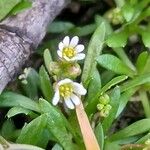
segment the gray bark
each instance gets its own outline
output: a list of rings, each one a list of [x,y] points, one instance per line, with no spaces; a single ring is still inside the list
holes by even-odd
[[[15,16],[10,17],[6,19],[2,22],[0,24],[0,93],[4,89],[7,84],[14,78],[20,69],[29,57],[33,49],[35,49],[39,44],[42,40],[45,35],[47,26],[60,12],[67,4],[69,0],[32,0],[32,8],[29,9]]]

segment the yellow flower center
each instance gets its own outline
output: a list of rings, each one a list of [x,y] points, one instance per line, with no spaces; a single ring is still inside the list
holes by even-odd
[[[73,88],[71,84],[69,83],[65,84],[64,84],[59,87],[59,91],[61,96],[64,97],[70,97],[73,91]]]
[[[62,52],[63,58],[65,56],[69,58],[73,58],[76,54],[76,52],[74,48],[70,47],[65,47],[65,49],[64,47]]]

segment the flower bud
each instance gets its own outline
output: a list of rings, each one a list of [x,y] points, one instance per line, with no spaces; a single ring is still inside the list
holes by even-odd
[[[76,63],[67,62],[63,61],[58,61],[60,62],[51,62],[50,65],[50,70],[51,74],[55,75],[59,78],[73,78],[73,79],[80,75],[81,73],[80,65]]]
[[[58,75],[59,74],[61,70],[60,66],[58,62],[51,62],[49,66],[50,72],[50,74],[53,74]]]
[[[109,103],[110,99],[108,95],[107,94],[103,94],[103,95],[99,97],[99,99],[100,103],[105,105]]]
[[[106,18],[113,24],[115,25],[122,24],[124,21],[124,19],[120,8],[116,8],[112,9],[105,14]]]

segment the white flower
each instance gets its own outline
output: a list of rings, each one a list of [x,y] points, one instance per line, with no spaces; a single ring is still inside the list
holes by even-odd
[[[80,104],[80,100],[79,96],[81,95],[85,95],[87,91],[86,90],[82,85],[67,78],[65,79],[60,81],[56,84],[54,97],[53,97],[52,101],[53,105],[57,105],[59,101],[63,101],[68,108],[73,109],[75,108],[75,106]]]
[[[59,47],[58,45],[59,50],[57,50],[57,53],[59,57],[67,61],[72,61],[81,60],[85,58],[85,54],[84,53],[80,53],[84,50],[84,45],[80,44],[78,44],[79,40],[79,37],[75,36],[71,39],[67,36],[63,39],[63,41],[59,43]]]

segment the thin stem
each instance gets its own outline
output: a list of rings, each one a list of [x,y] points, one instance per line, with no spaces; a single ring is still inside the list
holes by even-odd
[[[132,62],[130,60],[127,55],[122,48],[116,48],[112,49],[114,50],[116,54],[120,57],[125,64],[134,71],[136,71],[136,69]]]
[[[76,107],[76,112],[78,120],[82,134],[86,149],[87,150],[100,150],[100,148],[94,133],[91,127],[87,116],[84,110],[83,105],[82,103]]]
[[[150,105],[146,91],[140,90],[139,93],[140,98],[144,109],[145,115],[147,118],[150,118]]]

